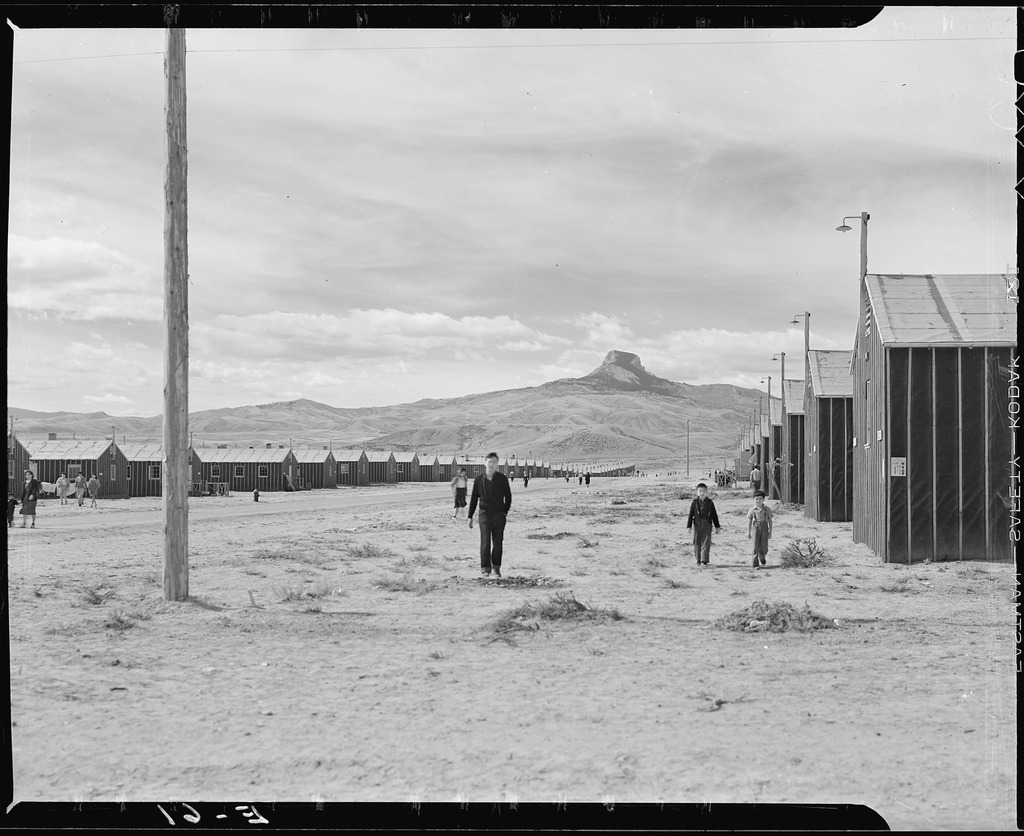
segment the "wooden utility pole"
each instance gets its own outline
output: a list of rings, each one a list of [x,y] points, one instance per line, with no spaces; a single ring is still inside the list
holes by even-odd
[[[686,475],[689,476],[690,474],[690,452],[689,423],[689,419],[687,419],[686,430]]]
[[[166,124],[165,212],[164,219],[164,317],[165,335],[164,358],[163,486],[164,538],[163,596],[165,600],[185,600],[188,596],[188,359],[187,180],[185,34],[183,29],[169,27],[166,31],[165,76],[166,82],[165,118]]]
[[[781,499],[785,503],[791,502],[790,493],[789,465],[788,428],[788,419],[786,411],[785,388],[785,352],[780,352],[781,360],[781,405],[782,427],[781,433],[782,451],[778,457],[781,461],[780,472],[782,487]]]

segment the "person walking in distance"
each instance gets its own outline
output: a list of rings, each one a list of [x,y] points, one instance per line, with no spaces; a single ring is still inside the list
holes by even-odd
[[[80,507],[83,505],[87,486],[86,480],[80,472],[76,478],[74,487],[77,500]]]
[[[456,520],[461,509],[466,507],[467,483],[466,469],[461,468],[458,473],[451,481],[451,486],[454,496],[454,511],[452,521]]]
[[[55,485],[55,491],[61,505],[66,505],[68,503],[67,497],[70,491],[70,482],[65,474],[61,473]]]
[[[90,507],[97,507],[97,502],[96,502],[100,488],[100,483],[95,474],[92,474],[87,484],[88,492],[91,499]]]
[[[764,504],[765,494],[759,490],[754,493],[755,505],[748,513],[748,538],[753,537],[753,568],[759,569],[766,564],[766,557],[768,550],[768,541],[771,537],[773,525],[772,512],[770,508]]]
[[[717,532],[721,531],[718,515],[713,501],[707,495],[707,485],[702,482],[697,485],[698,496],[692,501],[687,522],[687,530],[693,529],[694,535],[694,548],[697,564],[708,565],[712,536],[712,524]]]
[[[26,527],[26,522],[27,518],[31,517],[31,527],[35,528],[36,505],[41,487],[41,483],[35,478],[33,471],[25,471],[25,479],[21,496],[21,501],[22,507],[20,513],[24,518],[21,527]]]
[[[512,496],[508,479],[497,470],[498,458],[497,453],[489,453],[486,458],[486,471],[475,478],[468,510],[469,528],[473,528],[473,517],[479,502],[480,510],[479,518],[481,574],[485,577],[490,577],[493,570],[494,577],[501,578],[503,536],[508,512],[511,506]]]
[[[585,484],[587,488],[589,488],[591,480],[591,475],[589,471],[585,474],[584,480],[585,478]]]

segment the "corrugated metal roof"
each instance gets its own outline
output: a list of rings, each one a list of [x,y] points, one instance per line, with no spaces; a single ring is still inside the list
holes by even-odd
[[[884,345],[1015,345],[1017,329],[1016,304],[1006,299],[1007,279],[1004,274],[909,275],[871,274],[866,277],[866,285],[873,313],[874,324]]]
[[[147,444],[137,443],[119,445],[121,450],[129,461],[162,461],[162,445],[157,443],[149,443]]]
[[[53,441],[33,441],[23,442],[32,459],[40,460],[81,459],[85,460],[97,458],[107,453],[111,445],[110,441],[62,440]]]
[[[391,458],[392,454],[391,452],[375,451],[366,451],[366,455],[369,462],[386,462]]]
[[[269,463],[282,462],[286,459],[290,451],[288,449],[280,448],[264,449],[236,448],[218,449],[202,448],[195,451],[201,463],[238,462],[265,462]]]
[[[411,463],[418,454],[411,452],[397,452],[393,452],[396,462]]]
[[[853,382],[850,370],[852,352],[839,350],[811,350],[808,355],[811,375],[812,393],[814,397],[853,397]]]
[[[325,463],[332,454],[332,450],[312,449],[304,450],[293,450],[294,455],[299,463]]]
[[[803,380],[791,380],[787,379],[784,383],[785,389],[786,410],[787,414],[804,414],[803,400],[805,383]]]
[[[361,458],[363,454],[363,450],[347,448],[345,449],[334,449],[333,453],[337,461],[355,461]]]

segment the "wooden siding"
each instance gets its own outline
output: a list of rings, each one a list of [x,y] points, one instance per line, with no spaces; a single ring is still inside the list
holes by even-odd
[[[386,458],[381,454],[372,454],[368,453],[368,479],[370,484],[391,484],[396,482],[396,463],[392,454],[388,454]]]
[[[163,466],[162,459],[139,459],[133,458],[127,462],[128,472],[128,489],[130,497],[162,496]]]
[[[888,443],[884,460],[888,464],[888,528],[880,534],[870,520],[865,523],[871,539],[866,542],[888,562],[915,563],[924,561],[977,560],[1007,561],[1013,558],[1008,535],[1009,524],[1011,438],[1008,389],[1012,347],[894,347],[888,348]],[[906,458],[906,476],[892,476],[891,458]],[[880,549],[871,544],[881,539]]]
[[[30,456],[26,448],[16,437],[8,433],[8,468],[9,492],[16,497],[20,497],[24,482],[24,471],[29,469]]]
[[[805,488],[805,474],[806,460],[804,454],[805,443],[804,438],[805,414],[787,413],[787,419],[789,423],[787,460],[787,464],[784,470],[784,479],[789,480],[786,489],[791,502],[799,504],[804,504]]]
[[[56,454],[61,458],[50,458],[50,453],[30,453],[30,464],[26,469],[32,470],[38,480],[52,483],[57,481],[61,473],[66,473],[73,484],[74,479],[69,472],[76,466],[87,480],[94,473],[100,482],[100,498],[125,498],[129,497],[127,460],[116,444],[109,444],[99,453],[93,453],[89,456],[78,457],[72,452]],[[44,456],[37,459],[34,455]]]
[[[1009,539],[1010,467],[1012,444],[1009,409],[1010,364],[1016,347],[1009,345],[1016,322],[1015,310],[992,304],[988,284],[1001,288],[997,277],[871,276],[863,289],[853,369],[856,431],[854,541],[865,543],[886,562],[915,563],[927,560],[1011,560]],[[895,475],[894,459],[905,466],[905,475]]]
[[[405,453],[394,453],[395,463],[396,482],[420,482],[420,465],[418,455]]]
[[[221,450],[213,451],[196,450],[200,463],[200,478],[193,481],[218,482],[226,483],[232,492],[251,492],[257,488],[262,492],[290,491],[289,480],[293,486],[298,478],[298,463],[290,449],[281,459],[274,460],[267,456],[256,456],[253,451],[239,451],[241,455],[237,458],[232,458],[228,451]]]
[[[425,455],[419,458],[419,481],[424,482],[435,482],[439,481],[439,476],[438,460],[436,455]]]
[[[860,312],[856,335],[855,355],[851,358],[854,429],[853,470],[854,501],[853,506],[853,538],[855,542],[864,543],[884,559],[886,551],[886,531],[888,524],[888,496],[891,485],[887,470],[890,430],[887,424],[887,403],[891,402],[887,379],[887,353],[882,344],[879,329],[868,311],[869,302],[866,289],[862,288]]]
[[[298,461],[298,473],[299,483],[296,487],[303,489],[320,489],[335,488],[337,484],[337,464],[332,454],[323,461]]]
[[[342,452],[340,457],[336,452],[336,477],[338,485],[359,486],[365,486],[369,484],[368,473],[368,461],[365,453],[360,452],[357,457],[354,453]]]
[[[820,398],[816,397],[811,400],[805,416],[805,438],[810,447],[805,476],[805,516],[821,521],[850,521],[853,513],[853,398]]]

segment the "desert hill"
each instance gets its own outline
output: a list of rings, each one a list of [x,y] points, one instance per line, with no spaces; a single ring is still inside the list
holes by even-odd
[[[273,444],[355,446],[453,454],[497,450],[502,454],[564,460],[625,458],[639,462],[681,462],[685,456],[686,422],[690,421],[690,454],[732,455],[737,435],[757,407],[759,391],[721,384],[696,386],[667,380],[647,371],[636,354],[611,350],[599,367],[583,377],[560,379],[534,387],[498,391],[446,399],[423,399],[413,403],[352,409],[334,407],[306,399],[197,412],[189,415],[196,446]],[[139,442],[161,440],[162,417],[114,417],[101,413],[43,413],[9,407],[21,438],[46,438],[48,433],[85,438],[109,437],[113,425],[118,439]]]

